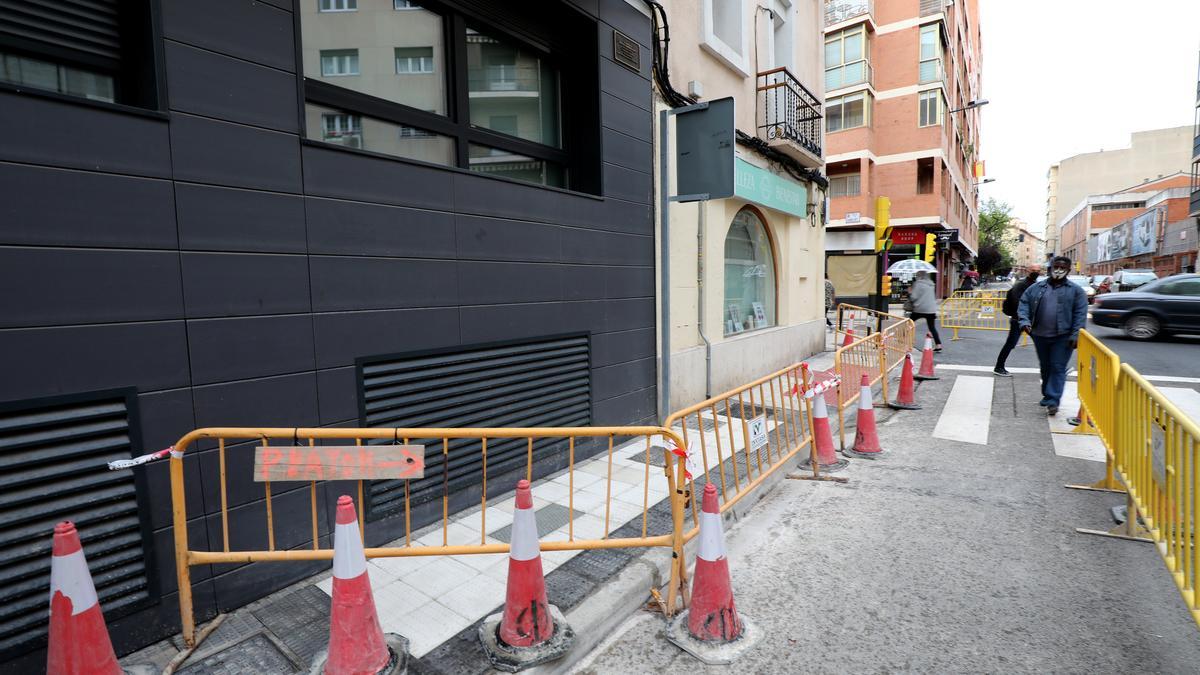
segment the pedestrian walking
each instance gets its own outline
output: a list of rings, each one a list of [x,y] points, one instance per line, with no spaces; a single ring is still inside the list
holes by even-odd
[[[832,328],[833,324],[829,317],[829,313],[837,304],[835,288],[828,276],[827,270],[825,273],[825,317],[828,328]]]
[[[1071,259],[1059,255],[1052,260],[1049,278],[1030,285],[1021,296],[1018,307],[1018,318],[1021,330],[1032,336],[1039,360],[1042,386],[1042,399],[1040,403],[1052,417],[1057,413],[1066,380],[1066,373],[1071,353],[1077,347],[1078,333],[1086,324],[1087,312],[1087,297],[1082,287],[1067,280],[1071,267]]]
[[[962,279],[960,289],[968,291],[973,290],[979,286],[979,281],[980,277],[974,264],[970,264],[967,270],[962,273]]]
[[[925,271],[916,272],[915,278],[910,288],[906,308],[914,321],[924,319],[935,344],[934,351],[943,351],[936,323],[938,308],[934,283],[929,277],[929,273]]]
[[[1036,282],[1039,274],[1035,268],[1026,277],[1019,281],[1008,291],[1002,304],[1002,310],[1004,314],[1010,317],[1009,331],[1005,342],[998,356],[993,373],[1001,377],[1009,377],[1013,376],[1006,369],[1006,360],[1020,339],[1021,331],[1018,315],[1019,302],[1025,290]]]

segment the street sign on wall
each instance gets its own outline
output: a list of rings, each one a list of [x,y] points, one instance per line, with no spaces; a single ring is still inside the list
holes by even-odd
[[[892,230],[891,237],[893,243],[903,245],[924,244],[925,233],[924,229],[919,227],[913,228],[901,228]]]
[[[676,118],[676,161],[678,201],[684,202],[705,199],[722,199],[734,195],[735,126],[734,119],[735,111],[733,97],[728,97],[707,102],[707,106],[681,113]]]
[[[739,158],[735,166],[735,195],[751,202],[779,211],[802,217],[807,217],[807,189],[799,184],[751,164]]]

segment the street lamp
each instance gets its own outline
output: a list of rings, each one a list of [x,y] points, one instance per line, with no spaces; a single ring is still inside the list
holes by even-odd
[[[995,182],[996,179],[992,178],[987,178],[983,180],[978,182],[973,183],[974,186],[978,186],[984,184]]]
[[[958,112],[983,106],[990,102],[986,99],[982,99],[980,100],[973,100],[969,102],[961,108],[948,111],[948,114],[952,114]]]

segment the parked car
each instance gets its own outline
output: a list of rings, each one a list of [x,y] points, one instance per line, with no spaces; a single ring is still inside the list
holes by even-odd
[[[1090,278],[1085,275],[1068,275],[1067,279],[1084,289],[1087,296],[1087,300],[1089,304],[1092,303],[1095,293],[1095,289],[1090,284]]]
[[[1098,291],[1101,285],[1106,281],[1111,279],[1111,275],[1101,274],[1096,274],[1091,276],[1090,285]]]
[[[1122,329],[1130,337],[1141,340],[1148,340],[1166,334],[1175,332],[1200,334],[1200,274],[1180,274],[1149,282],[1134,291],[1117,294],[1109,294],[1095,299],[1091,314],[1093,322],[1097,325]]]
[[[1113,276],[1111,283],[1111,288],[1112,292],[1124,292],[1131,291],[1158,278],[1156,273],[1151,269],[1123,269],[1116,272]]]

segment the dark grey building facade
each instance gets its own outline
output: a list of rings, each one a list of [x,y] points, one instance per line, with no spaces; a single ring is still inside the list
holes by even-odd
[[[649,19],[624,0],[518,3],[495,0],[144,0],[0,2],[0,336],[0,670],[35,671],[43,661],[51,530],[58,519],[77,521],[117,651],[122,654],[179,630],[167,462],[109,473],[104,462],[165,448],[189,430],[206,426],[464,426],[646,423],[656,416]],[[324,567],[297,563],[192,568],[198,619],[242,605]],[[185,457],[189,535],[197,548],[222,546],[216,446],[201,444]],[[406,26],[436,25],[427,43],[308,49],[303,37],[367,10]],[[263,532],[264,490],[249,479],[252,453],[244,446],[228,449],[230,544],[249,548]],[[310,547],[307,483],[275,486],[276,547]],[[390,486],[368,487],[368,533],[375,544],[403,533]],[[350,81],[421,77],[438,104],[409,102],[409,79],[386,91]],[[477,474],[469,462],[449,467],[461,503],[478,498]],[[319,488],[322,543],[332,530],[332,504],[349,485],[326,482]],[[378,390],[370,378],[379,372],[404,375],[420,385]],[[614,30],[636,43],[623,64],[613,59]],[[562,464],[563,452],[551,447],[538,462],[542,473]],[[436,516],[414,496],[415,521],[429,522]],[[426,473],[440,484],[442,467],[434,461]]]

